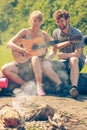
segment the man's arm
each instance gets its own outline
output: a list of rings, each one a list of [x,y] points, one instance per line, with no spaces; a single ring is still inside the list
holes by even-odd
[[[67,42],[62,42],[53,46],[47,59],[51,60],[53,57],[54,59],[54,57],[56,54],[57,50],[65,47],[71,43],[70,41],[65,41]]]
[[[75,51],[71,53],[67,53],[59,52],[58,55],[59,59],[67,59],[71,57],[78,57],[79,58],[80,57],[83,50],[83,48],[78,48],[76,49],[75,50]]]

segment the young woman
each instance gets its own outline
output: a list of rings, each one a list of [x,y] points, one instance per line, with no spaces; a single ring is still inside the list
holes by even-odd
[[[47,48],[44,48],[35,50],[36,47],[37,49],[37,43],[43,44],[43,42],[47,42],[52,40],[52,38],[44,31],[40,28],[43,22],[43,14],[39,11],[34,11],[30,16],[29,22],[31,25],[31,27],[27,28],[25,28],[20,31],[8,42],[7,46],[12,49],[12,52],[14,60],[13,62],[6,64],[2,67],[2,71],[5,76],[9,79],[10,79],[18,84],[26,86],[27,82],[35,77],[37,87],[37,91],[38,95],[44,96],[45,94],[42,87],[42,73],[44,70],[44,73],[52,79],[55,83],[59,85],[61,83],[60,79],[59,79],[57,74],[52,70],[52,68],[51,63],[44,59],[44,58],[47,51]],[[34,72],[34,75],[30,74]],[[47,69],[46,67],[47,65]]]

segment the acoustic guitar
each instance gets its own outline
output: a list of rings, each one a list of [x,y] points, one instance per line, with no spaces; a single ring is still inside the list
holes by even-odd
[[[67,46],[70,42],[69,41],[77,42],[78,44],[78,40],[79,42],[82,38],[82,36],[80,35],[72,35],[68,37],[66,41],[64,41],[64,40],[60,42],[59,40],[55,40],[47,42],[43,42],[45,41],[40,37],[38,37],[34,39],[30,40],[24,39],[22,38],[17,40],[15,44],[26,49],[31,49],[32,56],[41,56],[45,54],[46,52],[46,48],[52,45],[58,44],[57,45],[58,49],[59,48],[63,46]],[[17,58],[18,55],[15,53],[20,53],[21,56],[26,56],[24,54],[16,51],[12,50],[12,52],[14,59],[18,59]]]

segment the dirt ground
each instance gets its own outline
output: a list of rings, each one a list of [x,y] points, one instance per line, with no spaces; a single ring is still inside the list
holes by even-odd
[[[65,113],[66,112],[68,114],[72,114],[80,120],[80,122],[75,125],[73,129],[72,125],[71,128],[69,126],[68,130],[87,130],[87,95],[80,95],[78,98],[78,100],[71,99],[70,97],[65,97],[49,96],[29,96],[30,100],[33,103],[41,105],[46,104],[54,108],[56,108],[54,109],[58,111],[56,112],[61,112]],[[12,104],[15,99],[16,98],[10,97],[1,97],[0,100],[0,108],[5,105],[8,104],[8,105],[12,105]]]

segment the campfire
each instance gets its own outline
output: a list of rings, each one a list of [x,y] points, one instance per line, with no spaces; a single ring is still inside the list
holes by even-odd
[[[76,117],[76,115],[66,113],[65,111],[63,112],[57,110],[52,106],[48,105],[48,102],[47,104],[39,105],[41,104],[37,102],[38,100],[36,94],[36,90],[34,88],[35,84],[33,82],[33,87],[29,87],[29,83],[28,86],[27,88],[26,86],[26,90],[24,90],[16,89],[14,93],[16,94],[16,96],[13,100],[12,105],[5,105],[0,108],[0,130],[8,130],[9,128],[13,130],[13,129],[18,130],[68,130],[69,126],[71,128],[72,125],[74,125],[78,124],[80,120]]]
[[[4,128],[8,128],[12,129],[14,128],[18,130],[28,130],[30,127],[30,130],[36,129],[35,130],[39,129],[42,130],[57,130],[55,129],[62,130],[67,130],[71,125],[75,125],[79,123],[79,120],[75,115],[66,113],[67,112],[61,112],[50,106],[45,104],[43,105],[39,105],[36,101],[36,95],[35,97],[31,96],[23,96],[22,94],[22,97],[20,96],[14,99],[13,104],[12,106],[8,105],[6,105],[0,108],[0,128],[3,128],[0,130],[4,130]]]

